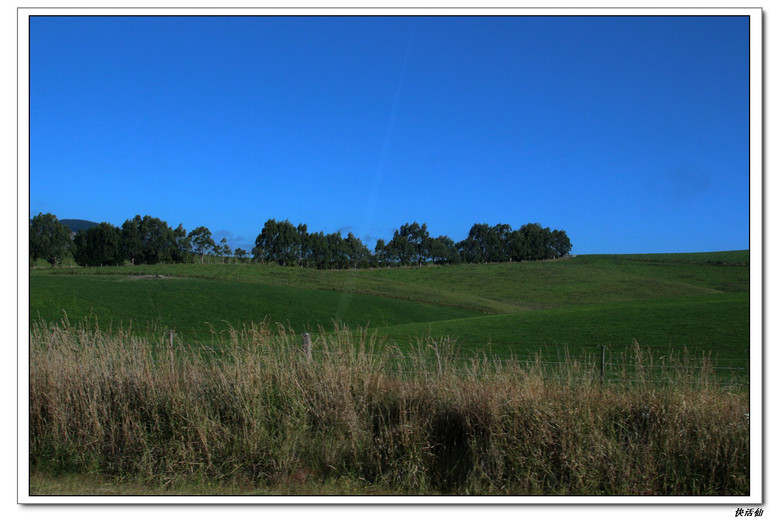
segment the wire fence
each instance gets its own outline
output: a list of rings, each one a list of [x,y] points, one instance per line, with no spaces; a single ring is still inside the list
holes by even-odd
[[[731,349],[724,353],[702,346],[682,347],[651,345],[586,345],[582,344],[544,345],[515,345],[495,352],[495,348],[477,349],[453,348],[449,343],[444,351],[437,348],[436,340],[416,338],[417,347],[408,349],[392,348],[392,354],[381,348],[372,354],[381,360],[382,369],[398,375],[413,375],[422,371],[441,371],[445,365],[448,371],[474,375],[475,366],[483,367],[490,365],[505,369],[510,366],[526,368],[533,367],[548,381],[595,380],[601,384],[649,383],[667,385],[709,376],[710,382],[724,387],[749,388],[749,348]],[[182,348],[212,356],[226,356],[240,346],[240,338],[235,331],[211,329],[176,331],[171,330],[155,333],[159,341],[151,343],[152,348]],[[333,349],[327,347],[331,333],[324,332],[313,342],[310,334],[297,334],[288,332],[285,337],[292,348],[300,349],[310,359],[325,358],[334,354]],[[197,333],[206,334],[210,339],[192,339]],[[414,347],[415,339],[410,338],[410,346]],[[572,372],[573,367],[580,371],[579,375]]]

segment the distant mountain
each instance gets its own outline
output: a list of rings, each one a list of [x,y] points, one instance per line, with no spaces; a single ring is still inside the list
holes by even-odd
[[[76,219],[60,219],[59,222],[67,226],[71,231],[71,232],[76,233],[82,230],[91,228],[99,224],[91,221]]]

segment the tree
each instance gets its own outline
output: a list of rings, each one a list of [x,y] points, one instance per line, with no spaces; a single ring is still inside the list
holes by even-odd
[[[125,255],[132,263],[155,264],[161,262],[173,262],[180,258],[179,248],[182,238],[183,226],[176,234],[165,221],[147,215],[142,218],[137,214],[132,221],[128,220],[122,225],[122,249]]]
[[[242,248],[236,248],[234,252],[234,254],[236,258],[239,262],[243,263],[247,257],[248,256],[248,252]]]
[[[121,231],[122,236],[121,247],[124,257],[132,263],[130,264],[135,264],[137,259],[139,262],[142,255],[142,246],[140,230],[141,217],[138,215],[132,220],[127,220],[123,223]]]
[[[489,229],[487,244],[487,256],[489,262],[505,262],[511,260],[510,249],[510,242],[512,230],[511,226],[507,224],[498,224]]]
[[[306,224],[301,223],[296,227],[297,241],[297,246],[295,249],[297,256],[297,263],[299,266],[303,266],[308,262],[311,255],[308,230]]]
[[[400,229],[395,231],[388,248],[389,252],[399,261],[401,265],[408,265],[412,263],[416,263],[421,266],[426,262],[429,255],[426,247],[428,242],[429,234],[425,223],[421,226],[416,222],[403,224]]]
[[[210,230],[204,226],[199,226],[191,231],[188,236],[193,253],[199,256],[202,264],[204,261],[204,255],[208,254],[216,249],[216,245],[212,237],[212,234]]]
[[[409,231],[409,239],[413,249],[415,258],[419,266],[420,265],[425,265],[430,255],[427,248],[429,244],[430,235],[429,234],[426,223],[419,225],[415,222],[413,222]]]
[[[348,266],[352,268],[363,268],[368,266],[370,257],[370,252],[360,239],[354,236],[350,231],[344,242],[344,249],[346,253]]]
[[[30,245],[30,255],[34,261],[38,259],[43,259],[49,262],[53,267],[59,263],[66,252],[71,242],[71,232],[69,228],[63,224],[59,222],[56,216],[52,214],[42,214],[40,213],[31,220],[29,241]]]
[[[374,260],[375,264],[379,267],[389,265],[389,259],[387,253],[387,246],[384,239],[378,239],[375,246],[374,251]]]
[[[473,257],[473,262],[486,262],[490,261],[490,256],[491,248],[494,244],[491,238],[491,228],[487,223],[479,224],[475,223],[470,230],[467,239],[470,239],[469,244],[473,250],[470,255]]]
[[[344,269],[349,266],[349,255],[343,239],[340,232],[337,232],[326,235],[325,237],[330,258],[329,268]]]
[[[175,263],[184,263],[192,261],[191,248],[191,242],[185,229],[181,223],[173,230],[173,234],[175,246],[172,261]]]
[[[232,255],[231,249],[227,243],[225,236],[221,240],[219,245],[215,249],[216,254],[222,256],[223,264],[227,258]]]
[[[562,257],[568,254],[572,250],[572,245],[570,240],[565,231],[556,229],[552,233],[553,248],[557,257]]]
[[[476,263],[482,261],[482,250],[478,241],[470,236],[465,239],[457,243],[456,247],[457,247],[461,261],[465,263]]]
[[[122,232],[119,228],[108,223],[101,223],[96,226],[80,231],[75,235],[73,243],[73,252],[74,260],[82,266],[122,265],[124,258],[122,247]]]
[[[251,249],[252,259],[253,262],[264,262],[266,256],[264,252],[260,246],[256,245]]]
[[[517,238],[520,240],[521,249],[523,252],[523,260],[540,260],[548,257],[548,249],[547,245],[548,241],[549,228],[544,228],[538,223],[529,223],[524,225],[520,228],[520,232]]]
[[[156,264],[162,262],[171,262],[173,259],[173,253],[176,248],[173,231],[166,222],[160,219],[146,215],[140,220],[139,229],[141,240],[142,262],[148,264]]]
[[[430,239],[428,248],[430,256],[433,262],[437,264],[452,264],[459,263],[460,259],[459,253],[455,243],[452,239],[443,235],[435,238]]]
[[[287,220],[278,223],[275,219],[269,219],[265,224],[261,232],[256,239],[256,245],[258,251],[262,251],[266,260],[274,261],[283,266],[295,264],[300,258],[301,239],[298,229]]]
[[[333,261],[332,251],[329,246],[329,241],[322,231],[316,233],[308,234],[307,239],[307,248],[309,252],[309,265],[317,268],[318,269],[326,269],[332,267]]]
[[[392,262],[402,266],[409,265],[411,262],[413,254],[411,245],[407,239],[401,235],[399,230],[395,230],[392,238],[387,246],[388,255]]]

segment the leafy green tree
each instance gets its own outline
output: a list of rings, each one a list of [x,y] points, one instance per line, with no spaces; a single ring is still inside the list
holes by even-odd
[[[467,238],[472,240],[471,245],[475,247],[475,262],[486,262],[490,261],[490,248],[493,244],[491,242],[491,229],[489,225],[485,223],[481,224],[474,224],[470,230]]]
[[[320,232],[309,234],[307,238],[307,248],[309,252],[309,265],[321,270],[333,267],[333,256],[328,239],[321,230]]]
[[[387,253],[387,245],[384,239],[378,239],[375,246],[374,251],[374,261],[377,267],[381,267],[389,265],[390,263]]]
[[[405,266],[411,264],[413,253],[410,244],[406,238],[401,236],[399,230],[395,230],[392,238],[388,244],[387,250],[388,255],[392,262],[401,266]]]
[[[201,263],[204,263],[204,256],[214,251],[217,247],[210,230],[204,226],[199,226],[191,231],[188,236],[192,251],[196,255],[200,256]]]
[[[570,253],[572,246],[571,242],[565,231],[556,229],[552,232],[552,236],[553,248],[554,248],[556,257],[562,257]]]
[[[236,248],[234,252],[234,254],[237,260],[241,263],[245,262],[245,261],[248,256],[248,252],[242,248]]]
[[[522,261],[527,260],[526,246],[524,240],[522,229],[513,230],[508,238],[507,243],[507,251],[510,261]]]
[[[512,229],[510,225],[506,224],[498,224],[490,228],[487,243],[487,254],[489,262],[505,262],[511,260],[510,249],[509,245]]]
[[[74,237],[73,250],[74,260],[82,266],[122,265],[124,258],[122,247],[122,232],[119,228],[108,223],[101,223],[96,226],[78,232]]]
[[[546,258],[548,254],[547,241],[547,232],[550,232],[548,227],[546,231],[539,223],[530,223],[523,225],[520,229],[520,237],[524,256],[523,260],[540,260]]]
[[[413,263],[420,265],[425,263],[428,255],[425,249],[426,241],[429,236],[426,224],[420,226],[417,222],[403,224],[400,229],[395,231],[388,248],[401,265],[409,265]]]
[[[43,259],[49,262],[52,266],[56,266],[62,259],[71,243],[71,232],[69,228],[60,222],[55,215],[49,213],[45,214],[40,213],[31,220],[29,241],[30,249],[30,255],[33,260]]]
[[[231,256],[232,252],[229,246],[225,237],[223,237],[218,245],[215,249],[215,251],[218,255],[222,257],[222,262],[225,263],[226,259]]]
[[[421,225],[414,221],[411,225],[407,225],[408,239],[412,247],[413,253],[413,260],[417,262],[418,265],[422,265],[426,264],[429,257],[429,252],[427,248],[430,236],[425,223]]]
[[[405,251],[408,249],[408,242],[402,240],[397,229],[394,233],[393,238],[385,245],[384,252],[385,258],[388,265],[397,266],[404,265],[403,260],[408,263],[410,255]]]
[[[350,231],[344,242],[344,248],[346,252],[348,267],[353,268],[363,268],[368,267],[370,260],[370,252],[360,239],[354,236]]]
[[[183,229],[182,227],[176,234],[165,221],[147,215],[142,218],[137,215],[131,220],[127,220],[122,227],[122,249],[126,257],[134,264],[155,264],[161,262],[174,262],[181,257],[179,250]]]
[[[175,245],[172,257],[172,261],[175,263],[183,263],[192,262],[191,243],[188,234],[181,223],[173,231],[174,243]]]
[[[141,238],[143,263],[150,264],[155,264],[163,262],[171,262],[173,259],[173,253],[176,248],[173,231],[166,222],[160,219],[146,215],[141,221],[139,227]]]
[[[457,243],[460,258],[463,263],[478,263],[484,261],[483,250],[479,241],[470,234],[467,238]]]
[[[300,235],[297,228],[287,220],[278,223],[275,219],[270,219],[265,224],[260,234],[256,240],[256,245],[263,253],[266,260],[276,262],[283,266],[293,265],[299,260],[301,244]]]
[[[340,232],[335,232],[325,236],[330,256],[329,268],[344,269],[349,268],[349,254],[343,238]]]
[[[264,263],[266,259],[266,256],[263,250],[259,245],[255,245],[251,250],[252,257],[252,261],[259,263]]]
[[[460,259],[459,253],[455,243],[452,239],[444,235],[431,239],[430,239],[428,248],[430,256],[433,262],[440,265],[445,264],[454,264],[459,263]]]
[[[125,258],[131,262],[131,264],[136,264],[137,259],[141,264],[142,250],[142,244],[140,230],[141,217],[138,215],[132,220],[127,220],[123,223],[121,231],[122,235],[121,249]]]
[[[303,266],[307,264],[311,256],[310,243],[308,230],[306,224],[301,223],[296,227],[297,241],[297,245],[295,248],[295,252],[297,256],[296,262],[299,266]]]

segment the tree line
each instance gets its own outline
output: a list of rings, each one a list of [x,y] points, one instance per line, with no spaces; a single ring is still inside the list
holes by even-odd
[[[306,224],[294,225],[287,220],[281,221],[270,219],[266,221],[250,252],[241,248],[231,249],[223,237],[218,244],[206,226],[197,227],[188,233],[180,223],[174,230],[162,219],[138,215],[119,227],[104,222],[74,234],[52,214],[38,214],[30,223],[30,263],[42,258],[56,266],[69,250],[78,265],[88,266],[120,265],[124,263],[143,264],[204,262],[205,257],[218,258],[223,262],[255,262],[323,269],[339,269],[440,264],[515,262],[559,258],[570,253],[572,245],[565,231],[546,228],[537,223],[528,223],[515,230],[508,224],[474,224],[464,240],[457,242],[445,235],[431,236],[425,223],[405,223],[395,231],[390,241],[378,239],[372,251],[350,231],[345,238],[339,233],[309,232]]]

